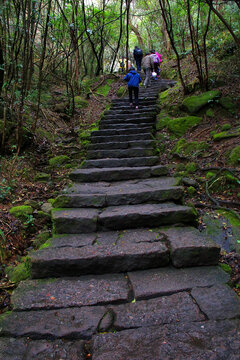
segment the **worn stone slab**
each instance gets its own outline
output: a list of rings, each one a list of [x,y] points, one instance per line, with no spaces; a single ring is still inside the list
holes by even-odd
[[[125,135],[142,134],[143,132],[143,130],[141,129],[132,129],[123,128],[119,129],[115,129],[109,130],[111,129],[93,131],[91,134],[91,138],[96,136],[100,136],[121,135]],[[150,134],[153,130],[152,126],[147,127],[145,128],[144,129],[144,133],[149,133]]]
[[[93,246],[87,246],[80,248],[67,247],[63,248],[48,248],[36,251],[31,255],[32,267],[32,278],[40,278],[58,276],[66,276],[70,275],[74,276],[85,274],[99,274],[111,272],[123,272],[140,269],[146,269],[154,267],[165,266],[169,264],[169,250],[163,243],[159,242],[147,243],[148,242],[138,243],[121,241],[115,245],[102,246],[97,243]]]
[[[131,141],[140,140],[151,140],[152,138],[152,134],[148,132],[146,133],[144,132],[140,134],[124,135],[112,135],[96,136],[91,138],[91,143],[103,143],[112,141],[119,142]]]
[[[104,116],[101,120],[101,122],[107,120],[119,120],[117,119],[125,120],[138,119],[147,118],[145,119],[153,118],[156,116],[156,112],[149,111],[145,110],[146,111],[141,110],[143,111],[136,111],[136,113],[123,113],[121,112],[117,114],[112,113],[108,114],[105,114],[104,112]]]
[[[159,178],[143,179],[145,180],[139,179],[102,184],[102,186],[98,183],[88,183],[82,184],[76,183],[70,188],[65,190],[65,193],[57,198],[57,202],[59,202],[62,207],[68,207],[72,208],[79,207],[102,207],[132,204],[137,204],[151,202],[163,202],[167,200],[179,200],[183,194],[183,188],[180,186],[175,186],[176,182],[176,178],[160,177]]]
[[[115,314],[114,328],[119,331],[119,330],[157,325],[181,322],[188,322],[205,320],[204,316],[200,312],[198,307],[191,298],[187,292],[180,293],[154,299],[144,300],[126,304],[111,306],[111,308]]]
[[[124,359],[139,360],[208,360],[212,359],[219,360],[239,360],[240,344],[240,324],[239,320],[227,320],[216,322],[217,321],[195,322],[174,324],[127,330],[117,333],[112,333],[95,335],[92,350],[93,355],[91,360],[122,360]]]
[[[118,159],[116,158],[106,159],[86,160],[84,164],[84,168],[93,168],[114,167],[122,167],[120,166],[127,167],[132,167],[130,166],[136,167],[147,166],[151,166],[155,165],[158,161],[159,160],[157,156],[151,156],[149,157],[140,157],[130,158]]]
[[[70,175],[70,179],[74,181],[81,182],[86,182],[109,181],[114,181],[136,179],[143,178],[147,178],[153,176],[162,176],[168,174],[168,169],[164,166],[160,165],[155,167],[131,167],[109,168],[103,168],[91,169],[93,168],[85,169],[78,169],[73,171]]]
[[[47,244],[52,248],[63,248],[68,247],[79,248],[85,246],[89,246],[93,245],[97,238],[97,233],[89,233],[85,234],[83,233],[81,234],[72,234],[56,235],[53,237],[48,239]]]
[[[68,234],[84,232],[87,233],[96,231],[97,225],[98,210],[90,208],[82,208],[80,209],[69,209],[55,210],[52,212],[52,216],[55,232],[56,233],[66,233]]]
[[[20,311],[25,310],[52,309],[71,307],[78,307],[90,305],[102,304],[112,302],[126,302],[128,299],[129,287],[128,289],[127,279],[121,274],[108,274],[106,275],[83,276],[76,278],[64,278],[40,280],[28,280],[21,283],[14,292],[12,298],[12,303],[14,310]]]
[[[118,130],[122,128],[127,129],[141,129],[144,134],[146,127],[148,132],[148,127],[151,125],[155,131],[155,122],[149,123],[140,123],[142,124],[136,123],[123,123],[125,124],[119,123],[114,123],[108,122],[106,123],[102,123],[99,125],[99,129],[101,130],[112,129]]]
[[[146,140],[144,141],[139,141],[119,142],[115,142],[91,144],[88,147],[89,150],[97,150],[116,149],[140,148],[144,148],[144,147],[148,148],[154,145],[155,141],[153,140]]]
[[[171,296],[125,304],[115,305],[77,307],[71,308],[40,311],[17,312],[13,312],[4,316],[0,321],[1,335],[6,336],[27,336],[34,339],[47,338],[55,339],[60,338],[75,339],[87,339],[96,333],[106,331],[109,329],[120,330],[124,330],[132,328],[145,327],[152,325],[159,325],[189,321],[187,322],[204,320],[204,316],[199,311],[198,307],[187,293],[178,293]]]
[[[33,341],[28,338],[15,339],[17,338],[0,338],[0,358],[6,360],[53,360],[51,359],[60,360],[86,360],[84,346],[85,342],[81,340],[70,341],[62,340],[57,340],[53,341],[47,340],[37,340]]]
[[[209,288],[194,288],[191,292],[191,294],[198,304],[200,308],[207,317],[211,320],[228,319],[235,318],[240,316],[240,300],[236,293],[227,285],[219,284],[221,285],[216,285]]]
[[[175,267],[195,266],[204,265],[213,265],[218,263],[220,252],[220,247],[209,238],[201,233],[197,229],[190,227],[177,227],[175,228],[171,228],[163,232],[168,238],[170,244],[171,252],[171,258],[172,262]]]
[[[19,336],[29,337],[33,339],[56,339],[60,338],[73,339],[89,339],[93,334],[97,333],[98,325],[105,314],[106,314],[107,310],[104,306],[88,306],[80,308],[72,308],[48,310],[20,312],[13,312],[5,317],[2,322],[0,319],[0,334],[4,336],[8,336],[21,337]]]
[[[205,266],[201,267],[197,267],[178,269],[171,267],[132,272],[128,273],[129,278],[133,287],[135,299],[143,299],[150,298],[162,295],[176,293],[176,292],[190,290],[197,287],[209,287],[214,285],[228,283],[230,276],[220,268],[216,266]]]
[[[186,206],[177,205],[173,203],[167,202],[160,204],[147,204],[133,205],[111,206],[107,208],[99,215],[99,223],[103,228],[114,229],[116,230],[126,228],[131,228],[151,226],[159,226],[168,224],[179,223],[189,223],[195,221],[195,216],[191,208]]]
[[[123,158],[138,157],[149,156],[153,155],[153,150],[150,146],[150,148],[135,148],[123,149],[103,150],[89,150],[88,153],[87,158],[89,159],[93,159],[114,158]]]

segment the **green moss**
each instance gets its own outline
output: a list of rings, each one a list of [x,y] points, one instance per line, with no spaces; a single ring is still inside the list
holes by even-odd
[[[52,239],[48,239],[47,241],[42,244],[39,248],[39,250],[51,247],[52,245]]]
[[[228,96],[226,97],[221,97],[219,100],[219,104],[225,109],[232,113],[236,112],[235,111],[235,107],[233,103],[231,98]]]
[[[46,173],[40,172],[36,174],[34,178],[34,181],[39,182],[49,182],[47,181],[51,180],[51,175]]]
[[[206,178],[209,179],[210,179],[214,177],[215,176],[215,172],[213,172],[209,171],[208,173],[207,171]]]
[[[96,92],[97,94],[102,95],[105,97],[107,96],[111,88],[111,85],[114,81],[114,79],[108,79],[106,84],[104,85],[99,87]]]
[[[189,186],[191,187],[188,187],[187,191],[189,196],[193,196],[196,192],[196,190],[193,186]]]
[[[49,165],[52,167],[57,167],[69,161],[71,159],[66,155],[61,155],[54,157],[50,159],[49,160]]]
[[[224,131],[213,135],[213,139],[216,141],[219,141],[223,139],[228,138],[239,136],[239,133],[230,133],[226,131]]]
[[[33,208],[30,206],[24,205],[20,205],[22,206],[15,206],[10,209],[9,213],[17,218],[23,219],[28,218],[28,216],[33,214]]]
[[[159,115],[158,116],[158,117],[156,125],[156,130],[161,130],[168,127],[168,124],[169,122],[172,118],[168,116],[162,116],[161,114]]]
[[[227,131],[231,129],[231,125],[228,123],[224,124],[223,124],[221,128],[222,131]]]
[[[55,208],[63,208],[67,207],[69,203],[69,199],[68,197],[63,195],[59,195],[54,201],[52,205]]]
[[[177,171],[185,171],[185,164],[181,163],[179,163],[178,165],[177,163],[176,170]]]
[[[15,282],[19,282],[23,280],[25,280],[31,277],[31,261],[29,257],[26,257],[22,259],[22,260],[18,265],[14,267],[12,266],[7,267],[5,272],[10,280],[10,281]]]
[[[51,216],[50,214],[43,211],[38,211],[36,215],[37,218],[42,219],[47,222],[51,220]]]
[[[188,163],[185,168],[187,173],[190,174],[188,173],[192,173],[196,172],[197,168],[197,167],[196,163],[192,162],[190,163]]]
[[[223,271],[224,271],[231,275],[232,273],[232,268],[228,265],[224,263],[223,263],[219,264],[219,265]]]
[[[206,116],[207,116],[211,118],[215,117],[214,116],[214,112],[213,109],[208,109],[206,112]]]
[[[180,139],[173,148],[172,153],[175,153],[181,156],[187,157],[191,155],[192,157],[196,156],[196,157],[201,153],[209,148],[208,144],[207,143],[203,141],[202,142],[192,141],[194,142],[189,142],[185,139]]]
[[[127,87],[126,86],[123,86],[119,87],[119,88],[116,93],[116,94],[118,97],[122,97],[126,92],[127,91]]]
[[[234,213],[234,211],[228,211],[219,209],[218,212],[219,213],[224,217],[229,220],[230,224],[233,226],[235,226],[239,228],[240,230],[240,220]]]
[[[240,145],[236,147],[231,151],[229,158],[229,161],[228,162],[233,165],[238,165],[240,162]]]
[[[33,245],[35,249],[37,249],[41,247],[49,238],[50,236],[49,231],[44,231],[39,234],[38,234],[34,240]]]
[[[200,123],[202,119],[203,118],[192,116],[188,116],[186,117],[182,117],[169,120],[167,127],[170,132],[179,137],[183,136],[190,128]]]
[[[220,97],[221,95],[220,91],[216,90],[214,91],[209,91],[197,96],[192,96],[184,99],[182,103],[182,108],[191,114],[195,114],[196,113],[202,108],[207,105],[214,100]]]
[[[83,108],[88,107],[88,101],[79,96],[76,96],[74,97],[75,107],[79,109]]]

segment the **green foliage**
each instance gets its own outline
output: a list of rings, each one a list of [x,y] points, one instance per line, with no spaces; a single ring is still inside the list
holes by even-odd
[[[209,145],[205,142],[204,141],[200,142],[195,141],[191,142],[189,142],[185,139],[180,139],[173,148],[172,153],[175,153],[183,157],[196,157],[204,151],[205,151],[208,149]]]
[[[228,164],[234,165],[238,165],[240,162],[240,145],[236,147],[231,151],[228,162],[230,163]]]
[[[70,158],[66,155],[60,155],[55,157],[54,157],[50,159],[49,160],[49,165],[52,167],[58,167],[64,164],[70,160]]]
[[[183,109],[190,113],[191,114],[195,114],[202,108],[221,96],[221,94],[219,90],[214,90],[216,91],[209,91],[202,94],[201,95],[193,96],[188,97],[183,100],[182,105]]]

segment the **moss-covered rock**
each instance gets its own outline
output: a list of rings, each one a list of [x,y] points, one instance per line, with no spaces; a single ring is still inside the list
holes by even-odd
[[[64,164],[65,163],[66,163],[71,159],[66,155],[61,155],[54,157],[50,159],[49,160],[49,165],[52,167],[58,167]]]
[[[15,282],[19,282],[23,280],[25,280],[31,277],[31,262],[29,258],[30,257],[24,257],[21,261],[17,266],[11,266],[7,267],[5,271],[10,281]]]
[[[43,172],[40,172],[36,174],[34,178],[34,181],[39,182],[49,182],[47,181],[51,180],[51,175]]]
[[[37,201],[30,199],[28,201],[27,199],[24,203],[24,205],[29,206],[30,206],[34,209],[40,209],[41,206],[40,203],[37,202]]]
[[[240,133],[238,132],[231,133],[227,131],[221,131],[223,132],[213,134],[213,137],[214,141],[221,141],[219,140],[235,137],[240,136]]]
[[[191,157],[197,157],[199,154],[208,149],[208,147],[209,147],[207,143],[203,141],[202,142],[192,141],[194,142],[189,142],[185,139],[180,139],[176,144],[173,149],[172,152],[182,157],[189,157],[191,154]]]
[[[127,87],[126,86],[123,86],[119,87],[119,88],[116,93],[116,94],[118,97],[122,97],[126,92],[127,91]]]
[[[227,110],[233,114],[235,111],[235,107],[232,101],[231,97],[227,96],[228,97],[222,97],[219,99],[219,103],[223,108]]]
[[[37,249],[42,245],[50,238],[50,234],[49,231],[44,231],[40,233],[39,233],[34,240],[33,245],[35,249]]]
[[[156,125],[157,129],[158,130],[162,130],[160,129],[166,128],[173,134],[179,137],[183,136],[190,128],[200,123],[202,119],[201,117],[191,116],[187,116],[183,117],[175,118],[163,117],[159,117]]]
[[[231,125],[228,123],[226,123],[222,125],[221,130],[223,131],[227,131],[231,129]]]
[[[69,202],[69,198],[68,197],[63,195],[59,195],[54,201],[52,205],[54,209],[59,208],[69,207],[68,206]]]
[[[84,108],[88,107],[88,101],[79,96],[76,96],[74,97],[75,107],[78,109]]]
[[[182,105],[183,109],[187,111],[187,112],[191,114],[195,114],[202,108],[207,105],[214,100],[220,97],[221,95],[220,91],[216,90],[214,91],[209,91],[199,95],[195,96],[191,96],[183,100]]]
[[[231,151],[229,158],[229,161],[228,162],[233,165],[239,165],[240,163],[240,145],[236,147]]]
[[[185,167],[187,174],[193,173],[196,172],[197,168],[198,167],[196,163],[192,162],[185,165],[187,166]]]
[[[30,206],[26,205],[22,205],[20,206],[16,206],[12,207],[9,211],[9,213],[17,218],[21,219],[25,219],[29,217],[28,216],[33,214],[33,208]]]
[[[111,85],[114,81],[114,79],[108,79],[106,82],[106,84],[99,87],[96,92],[97,94],[102,95],[105,97],[106,97],[111,89]]]
[[[191,187],[188,187],[187,191],[189,196],[193,196],[196,192],[196,190],[193,186],[189,186]]]

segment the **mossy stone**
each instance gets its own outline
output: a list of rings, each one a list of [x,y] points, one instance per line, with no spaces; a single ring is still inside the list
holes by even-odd
[[[161,130],[168,127],[168,124],[169,122],[172,118],[168,116],[162,116],[161,113],[158,117],[156,125],[156,130]]]
[[[230,133],[226,131],[222,131],[222,132],[215,134],[213,136],[214,141],[219,141],[223,139],[239,136],[239,133]]]
[[[50,237],[50,235],[49,231],[44,231],[39,234],[38,234],[34,240],[33,245],[35,249],[37,249],[47,241]]]
[[[228,123],[224,124],[223,124],[221,128],[222,131],[227,131],[231,129],[231,125]]]
[[[56,199],[51,198],[46,201],[51,204],[52,206],[53,204],[55,200]]]
[[[116,93],[117,97],[121,97],[126,93],[127,89],[127,87],[126,86],[123,86],[119,87],[119,88]]]
[[[19,282],[23,280],[29,279],[31,276],[31,259],[30,261],[29,257],[26,257],[21,260],[21,262],[16,266],[8,266],[5,271],[10,281],[15,282]]]
[[[191,187],[188,187],[187,191],[189,196],[193,196],[196,192],[196,190],[193,186],[189,186]]]
[[[55,157],[54,157],[50,159],[49,160],[49,165],[52,167],[57,167],[62,165],[70,160],[70,158],[66,155],[60,155]]]
[[[108,79],[105,85],[99,87],[96,92],[97,94],[102,95],[105,97],[106,97],[111,89],[111,85],[114,81],[114,79]]]
[[[221,97],[219,100],[219,104],[225,109],[232,113],[236,112],[235,111],[235,107],[232,101],[231,97],[227,96],[225,97]]]
[[[49,182],[47,181],[51,180],[51,175],[43,172],[40,172],[36,174],[34,178],[34,181],[39,182]]]
[[[200,123],[202,119],[201,117],[189,116],[185,116],[187,117],[182,117],[169,120],[168,125],[168,130],[175,135],[179,137],[183,136],[190,128]]]
[[[29,206],[30,206],[34,209],[40,209],[41,206],[40,203],[37,202],[37,201],[29,199],[30,200],[26,200],[24,203],[24,205]]]
[[[213,91],[209,91],[199,95],[195,96],[191,96],[183,100],[182,105],[183,109],[187,111],[188,113],[193,114],[197,113],[199,110],[214,100],[220,97],[221,95],[220,91],[219,90],[215,90]]]
[[[79,109],[88,107],[88,101],[79,96],[76,96],[74,97],[75,107]]]
[[[62,208],[67,207],[69,203],[69,199],[68,197],[63,195],[59,195],[54,201],[52,205],[54,209],[58,208]]]
[[[51,219],[51,214],[47,213],[43,211],[38,211],[36,215],[36,217],[45,221],[45,222],[49,222]]]
[[[232,269],[229,265],[224,263],[220,263],[219,265],[223,271],[224,271],[231,275],[232,273]]]
[[[208,149],[209,147],[207,143],[203,141],[202,142],[192,141],[194,142],[189,142],[185,139],[180,139],[173,148],[172,153],[179,154],[177,155],[187,157],[191,155],[192,157],[195,156],[197,157],[200,153]]]
[[[239,165],[240,163],[240,145],[236,147],[231,151],[229,158],[229,161],[228,162],[233,165]]]
[[[185,168],[187,173],[194,173],[197,169],[197,164],[193,162],[186,164],[186,167]]]
[[[208,109],[206,112],[206,116],[207,116],[211,118],[215,117],[214,116],[214,112],[213,109]]]
[[[28,216],[33,214],[33,208],[30,206],[26,205],[22,205],[20,206],[16,206],[12,207],[9,211],[9,213],[17,218],[22,219],[28,218]]]

